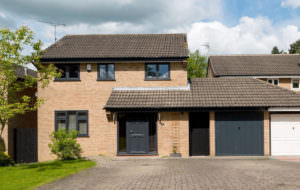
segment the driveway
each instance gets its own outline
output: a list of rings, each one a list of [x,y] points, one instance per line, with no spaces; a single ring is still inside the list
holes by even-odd
[[[129,189],[134,189],[138,190],[145,189],[152,189],[156,190],[163,189],[221,189],[251,189],[255,190],[266,189],[300,189],[300,163],[294,162],[286,162],[277,160],[241,159],[205,159],[201,158],[181,159],[113,159],[99,157],[95,158],[99,164],[95,167],[65,178],[44,186],[38,189],[45,190],[76,190]]]

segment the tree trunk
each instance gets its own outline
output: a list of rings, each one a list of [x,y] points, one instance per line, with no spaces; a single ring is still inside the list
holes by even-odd
[[[6,151],[6,147],[4,139],[2,136],[3,131],[5,127],[5,123],[4,125],[2,124],[1,123],[0,137],[0,152],[5,152]]]

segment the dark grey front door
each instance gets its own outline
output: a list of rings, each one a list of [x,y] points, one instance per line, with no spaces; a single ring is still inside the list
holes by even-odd
[[[263,112],[248,112],[216,112],[215,122],[216,148],[216,155],[264,155],[263,140]]]
[[[126,145],[127,153],[132,154],[145,154],[149,152],[149,120],[147,119],[133,118],[128,118],[126,121]]]

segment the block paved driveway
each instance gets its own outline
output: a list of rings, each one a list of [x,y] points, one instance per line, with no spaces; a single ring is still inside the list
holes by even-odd
[[[170,189],[174,190],[179,189],[228,189],[232,190],[249,189],[257,190],[264,189],[300,189],[300,162],[289,162],[276,160],[234,159],[205,159],[201,158],[181,159],[112,159],[99,157],[94,159],[99,163],[96,167],[83,171],[79,173],[54,182],[50,184],[40,187],[41,190],[79,190],[126,189],[137,189],[135,190],[150,189],[158,190],[161,189]]]

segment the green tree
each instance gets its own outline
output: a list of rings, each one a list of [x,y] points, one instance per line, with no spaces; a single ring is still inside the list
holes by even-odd
[[[8,120],[19,114],[23,114],[30,111],[36,110],[39,105],[43,102],[43,99],[29,96],[22,94],[25,89],[37,87],[37,83],[39,83],[39,87],[43,88],[55,77],[59,77],[60,73],[57,73],[56,68],[51,64],[44,67],[39,61],[42,53],[41,48],[42,44],[40,40],[34,40],[34,34],[27,26],[22,26],[14,31],[7,28],[0,28],[0,126],[1,124],[0,133],[0,147],[2,147],[1,151],[5,151],[4,141],[2,135]],[[38,77],[35,77],[28,75],[23,76],[24,80],[19,80],[16,71],[17,67],[26,67],[33,62],[38,71]],[[30,53],[24,54],[25,50]]]
[[[280,52],[277,46],[274,46],[271,52],[273,54],[280,54]]]
[[[295,42],[291,44],[290,45],[289,53],[292,54],[300,54],[300,39]]]
[[[187,67],[188,69],[188,78],[197,78],[202,77],[202,78],[206,77],[207,69],[207,61],[206,57],[201,55],[199,51],[200,50],[197,50],[193,52],[190,52],[190,56],[188,59]]]

